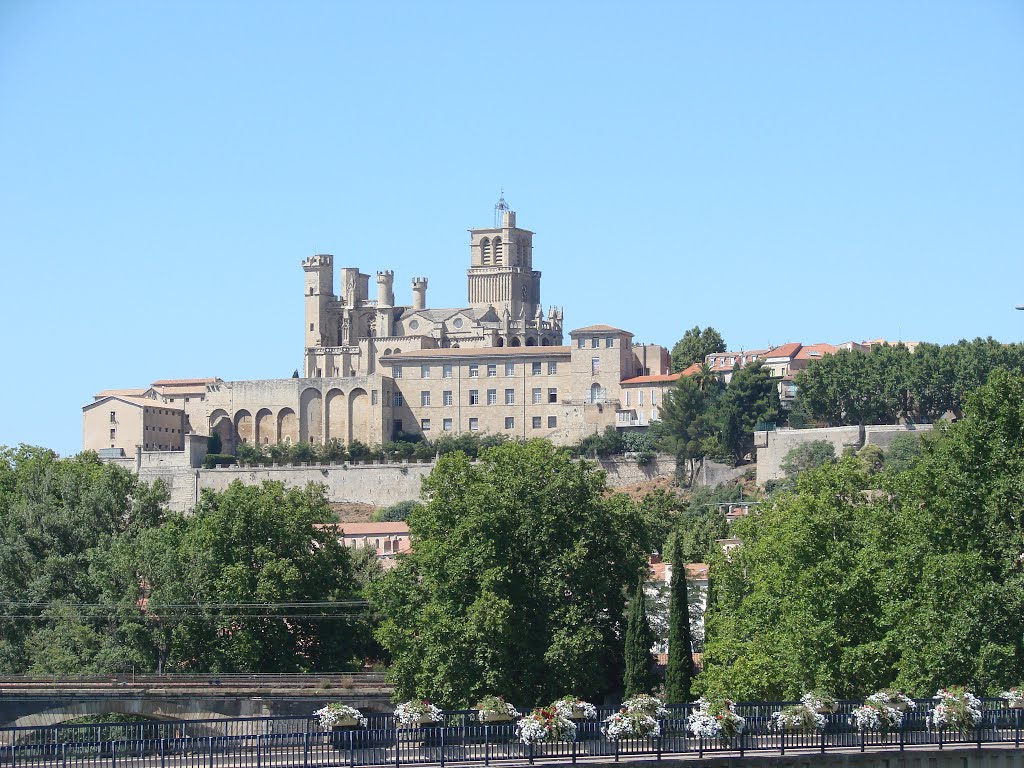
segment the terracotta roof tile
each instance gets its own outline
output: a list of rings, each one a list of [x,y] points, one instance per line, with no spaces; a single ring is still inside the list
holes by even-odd
[[[332,529],[339,532],[343,535],[352,536],[387,534],[409,534],[408,524],[404,522],[349,522],[347,523],[337,523],[315,524],[314,527],[318,529]]]
[[[791,342],[778,347],[774,348],[765,355],[765,357],[770,358],[782,357],[791,358],[800,350],[802,343],[798,342]]]

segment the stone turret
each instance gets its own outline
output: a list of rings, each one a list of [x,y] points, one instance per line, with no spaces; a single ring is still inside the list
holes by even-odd
[[[378,308],[385,307],[391,307],[395,306],[393,288],[394,272],[390,270],[376,272],[377,276],[378,295],[377,304]]]
[[[427,278],[419,277],[412,278],[413,301],[412,308],[415,310],[421,310],[426,308],[426,294],[428,282]]]

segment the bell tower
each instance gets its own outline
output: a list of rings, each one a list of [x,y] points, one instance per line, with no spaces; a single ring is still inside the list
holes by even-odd
[[[470,306],[484,310],[492,305],[500,317],[506,309],[513,319],[536,317],[540,301],[540,272],[532,269],[533,232],[516,227],[516,215],[502,197],[496,205],[494,227],[470,230],[471,240],[471,263],[468,273],[468,302]]]

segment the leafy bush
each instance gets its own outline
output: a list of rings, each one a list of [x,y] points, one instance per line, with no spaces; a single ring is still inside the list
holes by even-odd
[[[218,465],[234,465],[236,462],[236,457],[230,454],[208,453],[204,459],[203,466],[207,469],[211,469]]]
[[[787,478],[794,478],[804,471],[818,467],[824,464],[834,462],[836,458],[835,449],[833,445],[827,441],[821,440],[815,440],[796,446],[789,451],[781,462],[781,467]]]

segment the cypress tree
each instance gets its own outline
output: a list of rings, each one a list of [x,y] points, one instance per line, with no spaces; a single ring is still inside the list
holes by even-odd
[[[665,698],[667,703],[681,704],[691,701],[691,686],[693,677],[692,640],[689,621],[688,594],[685,573],[685,564],[679,543],[680,538],[677,534],[671,550],[672,576],[670,583],[668,646]]]
[[[625,667],[624,684],[626,697],[630,697],[643,693],[650,693],[653,686],[650,650],[656,639],[647,619],[646,598],[644,591],[644,580],[640,579],[628,616],[625,643]]]

